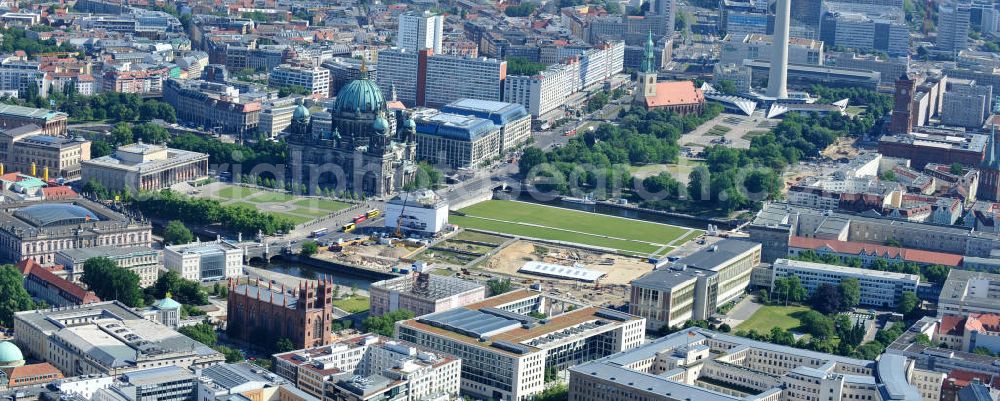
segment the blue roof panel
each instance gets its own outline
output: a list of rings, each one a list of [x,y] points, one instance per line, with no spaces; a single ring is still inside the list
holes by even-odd
[[[480,118],[448,113],[439,113],[434,115],[426,116],[421,115],[415,117],[416,127],[416,131],[423,134],[439,136],[457,140],[474,141],[480,137],[498,129],[490,120]]]
[[[466,308],[458,308],[446,311],[423,316],[417,320],[427,324],[472,337],[482,337],[501,332],[521,326],[521,322],[497,316]]]
[[[481,118],[490,120],[495,124],[501,126],[505,125],[510,122],[524,117],[529,115],[523,105],[519,104],[475,99],[460,99],[441,108],[441,112],[465,115],[471,115]]]

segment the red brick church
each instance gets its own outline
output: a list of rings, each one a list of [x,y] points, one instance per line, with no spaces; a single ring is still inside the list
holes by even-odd
[[[279,288],[269,283],[262,283],[258,280],[241,283],[230,279],[227,312],[227,334],[231,338],[266,347],[273,347],[281,338],[287,338],[298,348],[314,347],[329,344],[332,340],[331,325],[333,321],[332,306],[334,284],[328,280],[322,279],[316,282],[303,282],[295,289],[286,289],[282,284]]]
[[[692,81],[657,82],[657,73],[654,61],[654,45],[651,32],[645,48],[645,59],[641,70],[637,75],[637,83],[635,91],[635,104],[648,110],[663,109],[682,115],[693,113],[701,113],[704,109],[706,100],[702,91],[696,87]]]

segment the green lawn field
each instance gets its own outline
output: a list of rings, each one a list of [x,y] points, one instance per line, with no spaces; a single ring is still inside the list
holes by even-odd
[[[526,237],[568,242],[606,248],[616,249],[638,254],[648,254],[656,251],[660,247],[644,243],[601,237],[602,236],[575,233],[551,228],[522,225],[522,224],[502,222],[465,216],[450,216],[449,221],[462,227],[472,228]]]
[[[659,257],[663,257],[666,256],[675,249],[677,248],[669,246],[668,246],[657,252],[656,252],[655,256]]]
[[[460,226],[491,231],[513,235],[568,242],[614,249],[645,255],[656,252],[660,248],[681,237],[689,234],[691,229],[655,223],[515,201],[490,200],[460,210],[466,216],[451,216],[449,221]],[[679,246],[680,242],[671,245]]]
[[[349,313],[360,313],[369,310],[370,303],[368,297],[358,296],[353,296],[342,299],[337,299],[332,302],[332,305]]]
[[[305,208],[297,208],[292,210],[292,213],[309,216],[314,217],[320,217],[328,215],[331,212],[324,210],[320,210]]]
[[[735,328],[737,330],[755,330],[761,333],[769,333],[773,327],[781,327],[782,329],[789,330],[798,328],[801,324],[797,316],[809,310],[807,306],[794,306],[766,305],[760,307],[750,318]]]
[[[294,195],[283,193],[266,191],[254,197],[249,199],[249,201],[257,203],[277,203],[286,202],[295,199]]]
[[[201,196],[218,200],[227,205],[234,206],[243,206],[266,213],[270,213],[288,218],[298,225],[327,215],[331,213],[351,207],[350,203],[329,199],[324,199],[312,197],[304,197],[286,193],[249,188],[235,185],[221,184],[225,186],[212,193],[205,193]]]
[[[314,219],[314,217],[307,217],[289,213],[283,212],[267,212],[273,214],[282,216],[287,218],[291,220],[294,224],[299,225]]]
[[[228,204],[228,205],[233,206],[241,206],[250,208],[256,210],[258,209],[258,206],[252,203],[240,201],[236,201]]]
[[[295,205],[307,208],[325,210],[331,212],[333,212],[348,208],[352,204],[328,199],[306,198],[307,199],[301,199],[294,202]]]
[[[234,200],[241,199],[245,199],[261,191],[253,189],[244,187],[236,186],[228,186],[219,190],[215,195],[219,198]]]

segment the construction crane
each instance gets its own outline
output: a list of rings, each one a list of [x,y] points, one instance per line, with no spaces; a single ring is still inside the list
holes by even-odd
[[[403,239],[402,230],[401,232],[402,220],[406,209],[408,198],[409,198],[408,193],[405,199],[401,194],[402,206],[399,216],[398,216],[395,229],[394,236],[399,239]]]

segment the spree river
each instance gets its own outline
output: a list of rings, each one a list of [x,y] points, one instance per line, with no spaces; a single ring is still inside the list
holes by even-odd
[[[331,278],[334,283],[346,287],[357,286],[359,289],[367,291],[371,283],[378,280],[372,279],[367,279],[360,276],[351,275],[340,272],[333,272],[285,260],[279,258],[275,258],[269,263],[255,263],[251,266],[261,268],[271,272],[279,273],[311,280],[314,280],[324,275],[328,278]]]

